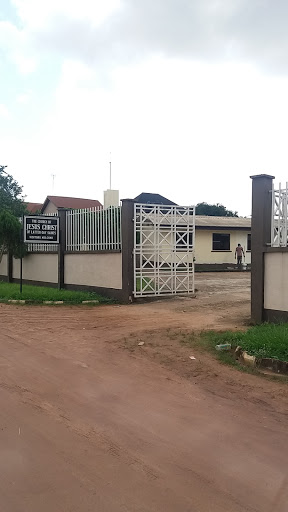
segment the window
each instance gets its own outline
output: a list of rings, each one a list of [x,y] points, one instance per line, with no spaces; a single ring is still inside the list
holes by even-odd
[[[212,250],[215,251],[229,251],[230,249],[230,234],[214,233],[213,234],[213,239]]]
[[[251,251],[251,234],[250,232],[247,236],[247,251]]]

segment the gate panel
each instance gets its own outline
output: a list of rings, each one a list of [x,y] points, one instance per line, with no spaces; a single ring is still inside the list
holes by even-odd
[[[134,211],[134,297],[148,296],[166,296],[178,294],[189,294],[194,293],[194,263],[193,259],[194,253],[195,227],[195,207],[190,207],[140,204],[135,204]]]

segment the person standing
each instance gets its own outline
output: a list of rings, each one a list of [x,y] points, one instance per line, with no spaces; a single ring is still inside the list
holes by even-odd
[[[237,264],[238,268],[240,268],[242,264],[242,257],[245,256],[243,248],[239,242],[238,245],[235,250],[235,260],[237,256]]]

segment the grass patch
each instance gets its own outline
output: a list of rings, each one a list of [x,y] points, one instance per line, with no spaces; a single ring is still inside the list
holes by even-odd
[[[142,280],[139,278],[136,279],[136,291],[139,292],[140,292],[141,288],[144,290],[144,288],[146,293],[150,292],[154,292],[156,290],[156,286],[154,280],[151,278],[147,277],[143,277]],[[141,286],[141,282],[142,284],[142,288]]]
[[[0,281],[0,301],[8,301],[9,299],[16,300],[31,300],[35,302],[52,301],[65,301],[74,304],[78,304],[86,300],[97,300],[101,303],[111,303],[115,301],[92,292],[88,292],[64,290],[60,290],[53,288],[29,285],[23,284],[23,290],[21,295],[20,292],[20,285],[18,284],[3,282]]]
[[[208,352],[216,359],[219,360],[220,363],[229,365],[234,367],[238,370],[242,372],[252,374],[259,373],[257,369],[250,367],[242,365],[239,361],[235,359],[231,351],[216,351],[215,346],[223,341],[221,340],[226,338],[221,336],[228,334],[214,331],[201,331],[203,332],[195,331],[197,332],[183,333],[180,336],[180,343],[188,346],[192,349],[195,348],[199,351]],[[238,344],[234,339],[235,349]],[[233,333],[229,331],[229,334],[235,334],[235,332]],[[231,339],[229,339],[229,343],[231,343]]]
[[[271,358],[278,359],[282,361],[288,361],[288,324],[264,324],[257,326],[250,327],[246,332],[237,332],[229,331],[223,332],[209,331],[201,333],[202,344],[207,348],[214,349],[217,344],[227,343],[231,343],[232,348],[236,348],[239,344],[249,355],[253,355],[257,358]]]

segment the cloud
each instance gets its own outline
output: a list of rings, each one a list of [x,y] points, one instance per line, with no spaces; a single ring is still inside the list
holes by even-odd
[[[122,195],[133,197],[145,188],[161,193],[182,204],[200,201],[223,202],[229,208],[246,214],[250,212],[249,175],[261,172],[285,171],[288,164],[286,149],[288,107],[286,97],[288,79],[264,75],[255,68],[255,64],[269,72],[286,73],[287,34],[284,21],[287,17],[288,5],[275,0],[273,8],[267,0],[117,0],[51,0],[47,3],[36,0],[12,0],[18,12],[17,26],[5,24],[6,36],[0,31],[0,42],[18,66],[27,59],[33,62],[44,59],[39,75],[45,71],[53,80],[24,79],[17,91],[25,93],[31,89],[30,116],[24,108],[11,108],[19,123],[9,123],[11,136],[3,121],[5,159],[25,181],[28,193],[34,193],[35,199],[45,197],[51,181],[51,172],[56,173],[57,193],[65,195],[94,195],[100,199],[99,192],[109,185],[108,163],[110,150],[113,156],[113,186],[120,187]],[[36,183],[34,178],[40,166],[45,177]],[[24,93],[18,97],[18,102],[26,101]],[[237,187],[231,187],[237,175]]]
[[[23,24],[31,29],[37,29],[42,28],[56,17],[65,17],[69,19],[76,19],[80,20],[85,19],[89,20],[94,26],[101,23],[109,15],[121,6],[122,0],[98,0],[81,0],[81,3],[77,0],[49,0],[49,2],[39,2],[39,0],[11,0],[18,13],[19,18]]]
[[[30,100],[30,93],[22,93],[18,95],[17,94],[16,101],[17,103],[22,104],[27,104]]]
[[[31,73],[36,68],[36,62],[33,50],[30,46],[29,35],[24,29],[19,29],[9,21],[0,21],[0,56],[12,61],[17,67],[21,74]]]
[[[113,187],[121,189],[122,197],[134,197],[145,188],[163,194],[182,205],[204,200],[215,203],[215,198],[231,209],[236,209],[245,214],[250,214],[250,186],[249,175],[258,172],[273,172],[273,168],[281,169],[287,166],[286,146],[288,105],[285,101],[288,80],[262,76],[248,66],[225,65],[211,66],[200,64],[187,65],[184,61],[170,63],[167,59],[155,58],[130,69],[118,69],[113,76],[113,86],[110,90],[93,87],[96,72],[88,66],[72,61],[65,63],[52,107],[33,140],[29,136],[24,144],[31,177],[36,173],[40,161],[42,170],[50,177],[52,170],[56,175],[57,194],[86,196],[92,193],[101,200],[101,191],[107,187],[109,182],[108,164],[110,151],[112,151]],[[37,189],[39,196],[45,195],[46,182],[34,186],[32,177],[27,190]],[[272,102],[267,102],[274,90],[278,91]],[[237,175],[237,187],[232,187]]]
[[[37,0],[13,0],[24,25],[30,30],[36,45],[43,49],[56,52],[66,58],[79,60],[96,66],[107,65],[111,66],[130,63],[156,55],[161,55],[171,58],[202,60],[236,60],[249,62],[271,72],[287,72],[288,33],[286,28],[288,11],[288,4],[286,0],[226,0],[105,0],[84,0],[80,2],[64,0],[52,0],[44,3]]]
[[[9,120],[11,117],[10,111],[8,109],[4,104],[0,104],[0,119]]]

